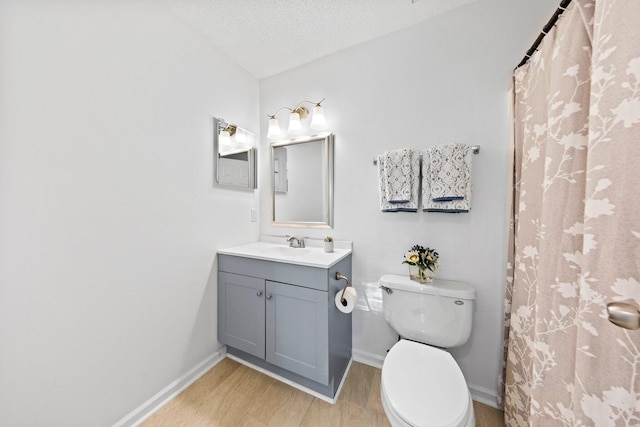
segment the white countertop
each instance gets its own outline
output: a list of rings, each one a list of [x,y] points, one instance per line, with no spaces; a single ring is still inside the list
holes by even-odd
[[[345,241],[334,241],[334,251],[329,253],[324,252],[322,239],[305,239],[305,248],[290,248],[284,237],[276,236],[261,236],[260,241],[256,242],[218,250],[218,254],[228,255],[307,266],[325,268],[329,268],[353,252],[351,242]]]

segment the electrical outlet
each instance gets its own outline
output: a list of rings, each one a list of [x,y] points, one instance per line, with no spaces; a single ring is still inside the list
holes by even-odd
[[[253,208],[250,209],[250,214],[251,222],[257,222],[257,209]]]

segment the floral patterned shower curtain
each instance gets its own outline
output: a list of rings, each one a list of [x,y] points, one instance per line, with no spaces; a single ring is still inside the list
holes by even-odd
[[[506,368],[504,378],[505,421],[508,426],[640,426],[640,330],[629,331],[608,323],[606,311],[607,302],[624,301],[640,307],[640,0],[574,0],[527,64],[517,69],[514,75],[514,192],[513,221],[506,300]]]

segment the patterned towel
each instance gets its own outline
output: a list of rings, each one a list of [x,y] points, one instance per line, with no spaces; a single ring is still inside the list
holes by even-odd
[[[410,150],[411,182],[411,189],[408,202],[402,203],[390,203],[386,196],[386,178],[385,167],[386,155],[379,155],[377,159],[379,182],[380,207],[382,212],[416,212],[418,209],[419,189],[420,159],[419,151],[415,150]]]
[[[436,201],[433,199],[432,186],[432,179],[433,175],[431,169],[432,162],[431,159],[432,148],[422,151],[422,207],[423,211],[434,212],[443,212],[452,213],[469,212],[471,208],[472,190],[472,183],[471,178],[473,153],[469,146],[464,155],[464,161],[467,166],[468,174],[466,181],[465,190],[462,199],[456,199],[441,201]]]
[[[431,197],[433,201],[441,202],[464,199],[471,176],[470,172],[471,162],[466,162],[466,155],[471,149],[466,144],[455,143],[436,146],[429,149],[430,153]]]
[[[412,150],[406,148],[384,152],[385,193],[386,198],[389,203],[406,203],[410,201],[412,180],[411,159]]]

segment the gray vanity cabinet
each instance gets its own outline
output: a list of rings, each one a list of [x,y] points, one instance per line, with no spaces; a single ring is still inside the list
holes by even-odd
[[[337,271],[351,278],[351,255],[329,268],[310,267],[220,254],[218,264],[218,340],[227,345],[228,353],[328,396],[334,396],[351,357],[351,315],[340,312],[333,303],[336,292],[345,286],[345,282],[336,280],[335,275]]]
[[[225,303],[219,305],[219,341],[260,358],[265,358],[265,335],[264,331],[265,305],[264,293],[265,289],[265,283],[263,279],[223,272],[218,273],[219,299]]]
[[[326,384],[328,380],[328,356],[327,347],[328,327],[327,292],[282,283],[267,281],[266,326],[266,361],[316,381]]]

